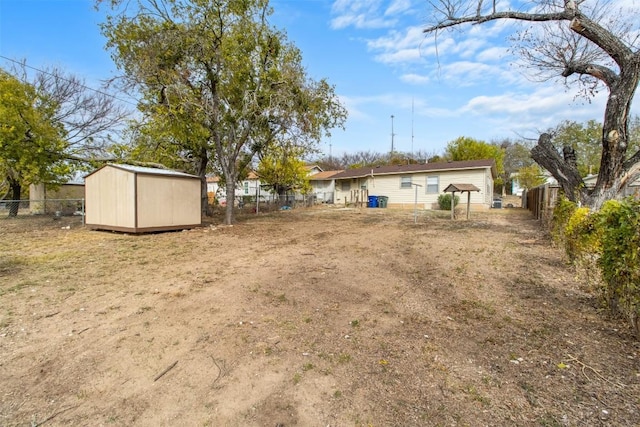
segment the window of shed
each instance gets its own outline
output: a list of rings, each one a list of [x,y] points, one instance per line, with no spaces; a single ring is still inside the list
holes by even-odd
[[[426,179],[426,193],[429,194],[435,194],[439,193],[439,177],[437,176],[428,176]]]
[[[350,182],[346,180],[342,181],[341,182],[341,191],[350,191]]]
[[[402,176],[401,179],[400,188],[411,188],[412,186],[412,180],[411,176]]]

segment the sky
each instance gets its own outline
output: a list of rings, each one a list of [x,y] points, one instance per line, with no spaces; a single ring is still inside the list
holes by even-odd
[[[437,40],[422,32],[430,20],[425,0],[270,0],[274,11],[271,23],[287,33],[288,39],[300,49],[308,75],[315,80],[325,78],[332,85],[349,115],[344,129],[333,129],[331,137],[323,139],[319,148],[326,155],[338,156],[361,151],[384,153],[393,149],[407,153],[418,151],[441,155],[449,141],[464,136],[488,142],[508,138],[514,140],[525,138],[535,140],[541,132],[566,120],[582,122],[592,119],[602,121],[607,93],[603,91],[589,101],[579,97],[575,88],[567,88],[559,81],[538,82],[531,79],[510,54],[508,40],[516,27],[513,23],[490,23],[441,34]],[[117,76],[119,72],[105,48],[105,40],[97,26],[104,20],[104,12],[96,11],[92,0],[0,0],[0,67],[9,68],[12,60],[26,60],[27,65],[36,68],[57,67],[84,79],[88,86],[98,88],[101,81]],[[640,114],[639,102],[634,101],[632,114]],[[633,5],[637,0],[618,0]]]

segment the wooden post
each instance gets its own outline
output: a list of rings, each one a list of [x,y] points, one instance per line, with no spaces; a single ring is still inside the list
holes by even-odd
[[[455,192],[454,190],[451,194],[451,219],[454,220],[455,218]]]
[[[466,192],[468,193],[467,206],[466,219],[469,220],[470,212],[470,191]]]

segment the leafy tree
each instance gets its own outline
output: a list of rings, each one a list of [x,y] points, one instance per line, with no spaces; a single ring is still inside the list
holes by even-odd
[[[455,161],[493,159],[495,159],[498,176],[494,183],[497,186],[502,186],[504,182],[504,166],[503,161],[505,152],[501,147],[471,138],[467,137],[460,137],[455,140],[448,143],[445,149],[445,158]]]
[[[502,195],[506,196],[506,186],[512,182],[512,178],[514,174],[518,173],[519,169],[523,167],[528,166],[534,163],[530,155],[530,146],[525,142],[515,142],[506,138],[505,140],[492,142],[491,145],[498,147],[504,152],[503,165],[503,170],[501,178],[502,184]]]
[[[10,71],[0,70],[3,88],[4,116],[2,120],[6,125],[2,131],[23,132],[23,141],[16,133],[3,135],[3,151],[0,160],[3,178],[9,190],[5,197],[20,199],[23,186],[44,181],[49,183],[64,180],[76,169],[86,167],[96,161],[103,161],[115,134],[119,131],[121,121],[127,112],[112,95],[104,91],[96,91],[89,88],[82,79],[56,68],[48,68],[29,73],[29,67],[24,63],[18,63]],[[16,118],[23,121],[21,125],[16,125]],[[12,210],[10,214],[15,215],[18,211]]]
[[[140,0],[133,6],[129,1],[113,0],[109,3],[115,12],[102,27],[117,64],[125,73],[125,81],[142,92],[144,99],[141,105],[150,138],[147,142],[155,140],[163,145],[163,155],[173,156],[178,163],[191,158],[194,171],[202,178],[202,206],[206,206],[206,172],[216,167],[225,178],[227,199],[232,200],[238,178],[257,154],[271,146],[296,137],[297,145],[314,145],[331,128],[342,125],[347,113],[337,101],[332,87],[325,80],[315,81],[308,78],[302,65],[300,51],[287,41],[285,35],[269,25],[267,18],[271,11],[267,0],[235,0],[225,1],[193,0]],[[233,205],[227,204],[225,224],[233,221]]]
[[[306,194],[310,192],[311,188],[308,177],[308,172],[305,167],[305,163],[300,155],[302,151],[299,147],[293,146],[278,146],[271,150],[260,161],[257,172],[260,177],[261,182],[271,189],[281,197],[292,191],[299,192]]]
[[[558,125],[555,129],[549,132],[553,135],[553,141],[556,146],[566,147],[570,147],[575,151],[578,171],[582,177],[592,174],[598,174],[602,149],[601,141],[602,135],[602,125],[593,119],[585,123],[579,123],[572,121],[565,121]]]
[[[64,139],[64,128],[54,120],[58,105],[55,101],[48,97],[39,95],[34,86],[24,83],[5,71],[0,69],[0,173],[7,183],[8,193],[3,197],[12,200],[20,200],[23,186],[44,181],[54,180],[69,173],[69,168],[63,155],[69,144]],[[10,205],[9,216],[16,216],[18,212],[18,203]]]
[[[637,36],[639,22],[637,9],[621,9],[610,4],[593,1],[568,0],[562,1],[536,0],[528,6],[525,12],[511,8],[513,3],[485,2],[481,0],[429,0],[435,21],[427,26],[424,32],[437,34],[442,31],[467,24],[480,24],[500,20],[513,20],[525,24],[538,25],[539,32],[527,27],[515,36],[516,49],[529,66],[539,71],[539,77],[545,81],[553,76],[563,78],[566,84],[576,84],[585,96],[591,96],[604,85],[609,92],[604,116],[601,140],[602,152],[597,183],[593,190],[584,186],[580,172],[571,155],[563,158],[551,141],[551,135],[543,132],[532,152],[532,158],[555,177],[568,197],[574,200],[580,199],[584,204],[597,208],[606,200],[619,195],[624,185],[640,175],[640,151],[628,153],[629,143],[629,112],[640,78],[640,40]]]
[[[517,172],[517,180],[521,188],[527,189],[527,190],[541,185],[545,183],[545,178],[543,172],[540,167],[536,164],[521,167]]]

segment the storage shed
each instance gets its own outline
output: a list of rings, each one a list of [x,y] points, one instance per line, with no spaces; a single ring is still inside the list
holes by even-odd
[[[201,202],[200,198],[201,182],[199,177],[175,171],[109,163],[85,177],[85,185],[86,213],[85,222],[88,228],[138,233],[192,228],[201,225]]]

